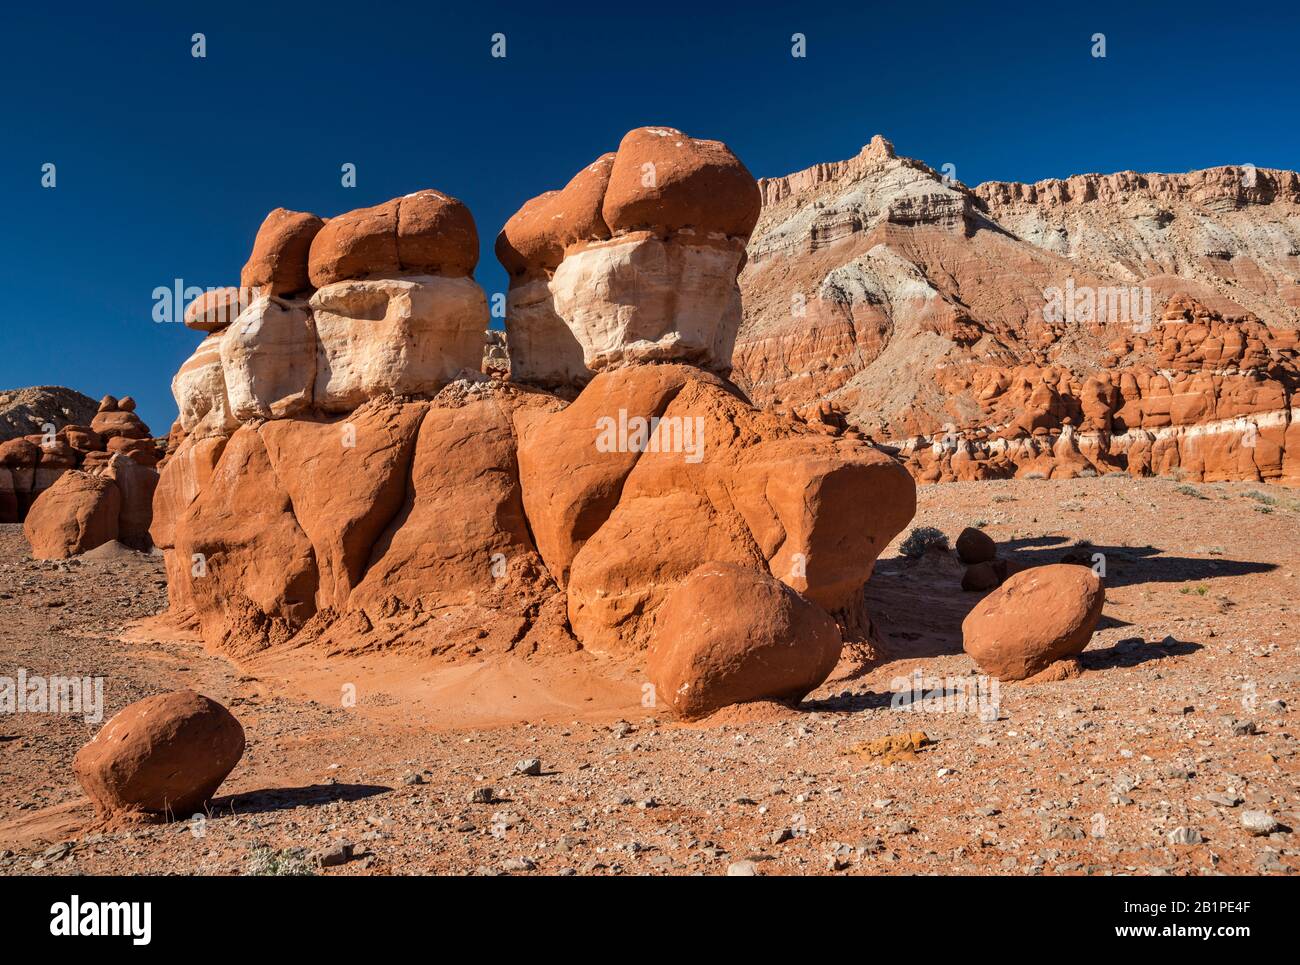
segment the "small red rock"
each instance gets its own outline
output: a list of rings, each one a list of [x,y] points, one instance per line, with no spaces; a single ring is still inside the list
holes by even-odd
[[[996,556],[997,549],[995,541],[982,530],[974,527],[967,527],[960,534],[955,545],[957,553],[962,562],[969,565],[982,563],[993,560]]]

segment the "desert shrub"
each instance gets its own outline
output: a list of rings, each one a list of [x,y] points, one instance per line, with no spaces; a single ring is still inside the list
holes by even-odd
[[[1175,488],[1175,492],[1184,495],[1200,499],[1207,498],[1197,489],[1193,486],[1189,485],[1180,485]]]
[[[919,559],[930,547],[939,547],[946,551],[949,547],[947,536],[940,530],[934,527],[924,526],[913,528],[900,546],[900,552],[908,558]]]
[[[248,863],[245,874],[249,876],[311,876],[315,874],[315,869],[302,848],[294,848],[283,850],[274,850],[268,847],[262,846],[254,849]]]

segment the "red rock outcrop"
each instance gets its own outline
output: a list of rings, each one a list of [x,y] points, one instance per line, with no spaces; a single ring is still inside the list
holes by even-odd
[[[528,201],[506,224],[496,242],[497,255],[511,276],[506,323],[513,379],[554,387],[582,385],[597,371],[635,362],[682,361],[727,373],[741,304],[735,282],[761,204],[757,184],[742,163],[720,142],[694,139],[672,128],[646,127],[628,132],[616,153],[602,156],[573,178],[565,188]]]
[[[313,241],[324,225],[324,221],[313,214],[276,208],[267,215],[257,233],[249,259],[241,271],[240,285],[243,290],[255,290],[258,294],[286,297],[305,291],[313,286],[309,276],[309,254]]]
[[[241,759],[245,745],[244,729],[223,705],[192,691],[184,690],[156,695],[129,705],[107,722],[89,743],[82,747],[74,758],[73,770],[101,820],[169,820],[186,817],[201,809]]]
[[[370,208],[358,209],[329,219],[315,235],[310,244],[308,267],[311,286],[317,288],[346,280],[402,274],[435,275],[452,278],[471,276],[478,259],[478,234],[469,209],[458,200],[432,190],[423,190]]]
[[[148,550],[153,491],[158,476],[154,468],[166,452],[166,440],[151,438],[148,427],[134,414],[135,402],[128,397],[121,401],[109,396],[101,401],[88,426],[67,423],[55,431],[52,423],[46,423],[46,432],[0,443],[0,522],[23,522],[35,558],[61,558],[86,551],[117,538],[139,550]]]
[[[842,644],[866,633],[863,589],[877,555],[914,515],[916,487],[901,464],[829,417],[782,416],[758,409],[722,376],[740,315],[735,277],[760,204],[755,182],[725,146],[664,129],[641,129],[559,191],[525,204],[497,241],[514,288],[536,284],[548,315],[544,326],[507,320],[511,379],[482,376],[486,302],[472,278],[474,225],[460,204],[428,191],[327,221],[311,242],[307,271],[316,291],[259,295],[230,326],[209,336],[173,382],[181,417],[154,499],[152,538],[165,551],[172,615],[195,621],[209,647],[242,656],[285,644],[333,653],[399,649],[432,657],[587,649],[641,661],[667,598],[703,564],[736,567],[734,595],[771,604],[750,616],[765,628],[677,649],[665,665],[708,678],[682,712],[739,700],[800,697],[828,675]],[[723,653],[741,662],[738,673],[719,673]],[[549,383],[556,393],[522,383]]]

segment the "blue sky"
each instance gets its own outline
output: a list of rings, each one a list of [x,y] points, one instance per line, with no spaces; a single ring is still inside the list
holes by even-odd
[[[935,167],[952,162],[961,181],[1024,180],[1121,169],[1180,171],[1226,163],[1300,168],[1295,68],[1300,9],[1286,4],[950,4],[701,3],[361,4],[308,4],[106,4],[10,5],[0,32],[0,175],[6,224],[0,249],[5,284],[0,389],[55,382],[97,396],[132,393],[155,433],[164,434],[175,416],[170,377],[199,340],[196,332],[152,322],[153,291],[178,279],[202,287],[235,284],[261,218],[278,204],[327,216],[430,186],[451,193],[471,206],[484,248],[477,276],[489,294],[506,284],[490,248],[500,226],[524,200],[562,183],[632,127],[658,123],[727,142],[758,177],[852,156],[876,132]],[[340,165],[357,165],[357,187],[341,187]],[[507,57],[490,57],[491,35],[505,33]],[[795,31],[807,37],[807,58],[789,55]],[[1091,57],[1092,34],[1106,34],[1106,58]],[[57,188],[40,186],[45,163],[57,165]],[[191,57],[193,33],[206,35],[207,57]]]

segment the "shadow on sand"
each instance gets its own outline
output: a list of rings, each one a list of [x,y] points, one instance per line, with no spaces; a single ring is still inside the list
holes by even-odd
[[[393,788],[377,785],[349,784],[336,784],[328,785],[316,784],[307,786],[290,788],[269,788],[216,798],[211,802],[210,812],[214,817],[226,814],[238,814],[242,815],[273,812],[303,806],[316,806],[338,801],[350,802],[389,792]]]

